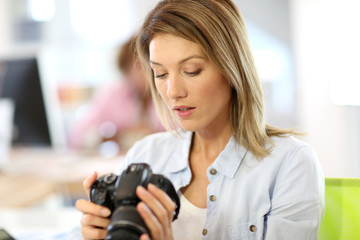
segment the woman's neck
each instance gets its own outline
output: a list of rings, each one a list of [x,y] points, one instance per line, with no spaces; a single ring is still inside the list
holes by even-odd
[[[215,160],[221,152],[226,146],[228,142],[232,135],[230,128],[223,131],[216,132],[215,130],[210,133],[196,131],[193,135],[189,158],[189,163],[192,174],[192,178],[189,185],[181,189],[186,198],[193,204],[201,208],[206,208],[207,204],[207,187],[209,183],[207,176],[206,170]]]
[[[195,132],[193,136],[192,143],[191,152],[196,154],[197,156],[201,156],[201,158],[205,160],[210,161],[210,165],[224,149],[229,141],[232,135],[232,131],[231,131],[230,127],[225,127],[220,131],[210,131],[212,132],[204,131],[199,131]]]

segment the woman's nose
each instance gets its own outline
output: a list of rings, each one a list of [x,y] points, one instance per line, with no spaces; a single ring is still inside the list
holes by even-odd
[[[183,98],[187,96],[187,93],[185,85],[184,80],[181,76],[174,76],[174,75],[169,77],[168,82],[167,94],[170,99],[176,99]]]

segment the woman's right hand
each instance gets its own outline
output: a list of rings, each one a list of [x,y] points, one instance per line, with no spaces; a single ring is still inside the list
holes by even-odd
[[[109,209],[105,207],[84,199],[81,199],[76,202],[76,208],[83,213],[81,220],[81,232],[84,240],[93,239],[106,239],[106,231],[108,224],[109,226],[110,221],[109,217],[111,213]],[[85,179],[83,183],[84,188],[88,196],[90,196],[90,191],[92,184],[96,181],[98,173],[94,172]]]

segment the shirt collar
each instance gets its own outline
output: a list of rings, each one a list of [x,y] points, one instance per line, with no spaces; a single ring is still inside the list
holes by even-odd
[[[245,156],[247,151],[244,147],[237,143],[234,136],[232,136],[229,141],[225,148],[219,155],[215,161],[212,165],[217,171],[229,177],[233,178]],[[178,138],[180,139],[174,143],[178,145],[170,155],[168,159],[171,159],[171,164],[166,164],[166,168],[164,170],[165,173],[172,173],[181,171],[189,167],[189,155],[193,133],[193,132],[186,131],[184,132],[180,132]]]
[[[216,170],[226,176],[233,178],[238,170],[242,162],[246,155],[247,151],[244,147],[237,143],[237,142],[234,136],[232,136],[229,141],[225,148],[220,154],[212,165]]]
[[[186,131],[181,131],[178,133],[174,133],[178,139],[178,141],[173,142],[178,146],[174,146],[175,151],[172,151],[168,157],[169,161],[171,161],[171,164],[166,164],[166,166],[164,170],[164,173],[172,173],[176,172],[181,171],[189,167],[189,153],[191,145],[192,137],[192,132]]]

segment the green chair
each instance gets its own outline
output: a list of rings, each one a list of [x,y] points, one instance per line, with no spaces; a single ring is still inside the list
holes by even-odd
[[[318,240],[360,240],[360,178],[325,178],[325,215],[320,228]]]

